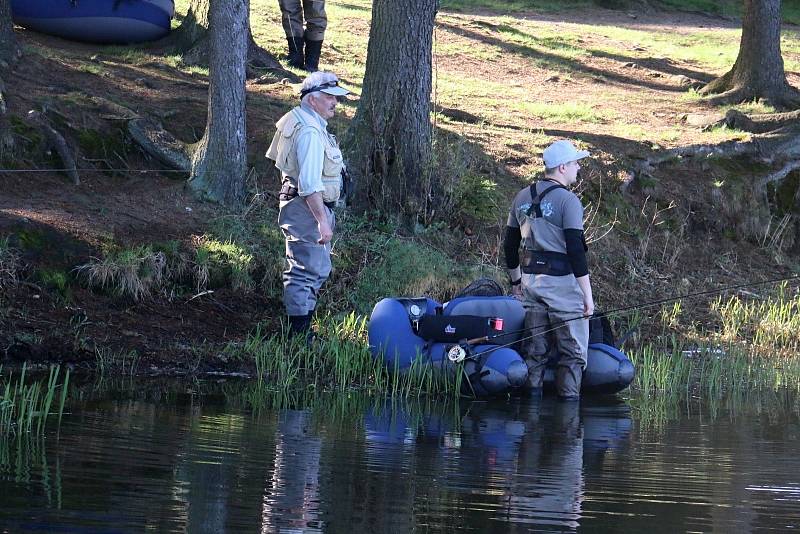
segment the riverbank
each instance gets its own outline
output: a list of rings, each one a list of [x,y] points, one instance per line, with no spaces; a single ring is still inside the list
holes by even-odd
[[[458,180],[458,210],[429,227],[399,228],[388,215],[342,213],[334,247],[334,272],[321,301],[321,314],[341,323],[351,311],[364,318],[381,297],[429,295],[444,301],[477,276],[505,277],[498,267],[504,214],[513,195],[539,170],[541,150],[555,138],[572,137],[592,152],[579,190],[587,206],[590,262],[598,307],[612,309],[684,293],[785,276],[795,272],[800,241],[794,206],[780,200],[794,197],[798,180],[788,180],[783,189],[768,191],[771,204],[750,186],[759,170],[728,161],[679,162],[656,169],[650,177],[632,182],[628,171],[653,148],[745,138],[744,131],[705,127],[702,118],[719,112],[707,109],[690,87],[725,71],[735,60],[740,29],[735,20],[693,13],[615,11],[583,6],[576,10],[515,11],[512,17],[488,3],[450,2],[437,18],[435,90],[437,153]],[[277,118],[297,101],[292,85],[248,83],[248,134],[251,200],[243,211],[231,213],[193,199],[183,186],[183,176],[163,172],[128,140],[108,104],[116,103],[157,119],[183,140],[195,141],[204,129],[208,72],[182,64],[182,58],[159,48],[93,47],[19,30],[25,57],[7,79],[8,121],[0,154],[3,169],[0,199],[0,345],[4,365],[62,363],[84,369],[129,372],[133,361],[137,374],[257,373],[255,359],[233,354],[258,332],[278,332],[281,324],[280,283],[283,245],[276,225],[276,179],[263,155]],[[323,54],[323,67],[337,72],[357,93],[363,73],[369,25],[369,1],[331,5],[329,34]],[[638,330],[629,340],[632,352],[674,334],[690,344],[724,328],[724,316],[707,301],[687,301],[666,327],[649,312],[617,317],[617,331]],[[81,186],[73,186],[57,171],[58,161],[42,147],[39,133],[23,119],[28,110],[43,108],[81,156]],[[279,56],[283,49],[279,12],[272,2],[253,0],[253,33],[258,42]],[[800,86],[800,39],[794,26],[786,26],[782,45],[790,83]],[[356,108],[353,102],[344,103],[331,127],[341,136]],[[758,288],[737,294],[745,302],[766,298],[771,288]],[[771,111],[761,103],[742,105],[744,111]]]

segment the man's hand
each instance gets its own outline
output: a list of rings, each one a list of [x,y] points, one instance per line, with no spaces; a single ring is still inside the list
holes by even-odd
[[[584,308],[584,316],[589,317],[594,314],[594,304],[591,295],[588,296],[584,294],[583,304]]]
[[[318,223],[318,227],[320,232],[320,238],[318,241],[318,243],[323,245],[331,241],[332,237],[333,237],[333,233],[330,226],[326,220]]]
[[[518,284],[516,285],[512,285],[512,289],[511,292],[514,297],[521,300],[523,299],[523,293],[522,284]]]

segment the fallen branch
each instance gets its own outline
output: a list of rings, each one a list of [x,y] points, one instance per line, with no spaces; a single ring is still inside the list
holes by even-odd
[[[80,179],[77,170],[73,152],[64,138],[58,131],[54,129],[45,115],[35,110],[28,111],[27,120],[39,128],[43,133],[49,145],[56,150],[62,162],[68,176],[71,178],[74,185],[80,185]]]

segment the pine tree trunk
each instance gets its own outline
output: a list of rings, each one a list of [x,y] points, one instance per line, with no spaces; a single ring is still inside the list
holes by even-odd
[[[13,64],[19,56],[19,48],[17,44],[13,29],[12,15],[11,14],[10,0],[0,0],[0,68],[4,68],[9,65]]]
[[[5,84],[3,80],[3,71],[7,69],[14,64],[21,55],[21,51],[17,44],[13,29],[13,25],[9,0],[0,0],[0,119],[7,112],[7,106],[5,92]],[[0,125],[0,132],[4,133],[3,137],[8,133],[4,123]],[[0,139],[0,147],[7,143],[7,139]]]
[[[406,218],[427,220],[433,211],[432,130],[430,119],[430,102],[432,83],[432,40],[437,0],[374,0],[364,83],[358,109],[343,144],[350,155],[350,168],[357,185],[356,202],[363,208],[369,207],[396,212],[399,207]]]
[[[209,98],[207,123],[204,136],[194,148],[189,186],[203,197],[232,206],[241,202],[244,198],[246,171],[245,70],[248,40],[248,26],[249,0],[213,0],[209,13],[209,52]]]
[[[761,98],[779,107],[790,107],[797,103],[798,92],[787,83],[780,45],[781,21],[781,0],[744,0],[744,13],[742,34],[738,57],[732,69],[724,75],[714,80],[700,91],[704,95],[720,94],[708,100],[713,104],[733,102],[739,102]]]

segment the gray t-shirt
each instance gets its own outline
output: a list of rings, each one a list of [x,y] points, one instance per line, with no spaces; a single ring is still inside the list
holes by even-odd
[[[542,218],[534,218],[533,212],[530,217],[526,214],[532,203],[532,199],[529,187],[524,187],[515,197],[510,210],[507,226],[520,228],[523,248],[529,250],[539,250],[566,253],[566,243],[563,230],[568,229],[583,230],[583,208],[577,196],[569,190],[560,187],[551,190],[540,203]],[[556,184],[549,181],[539,181],[536,185],[537,194],[541,194],[546,189]]]

